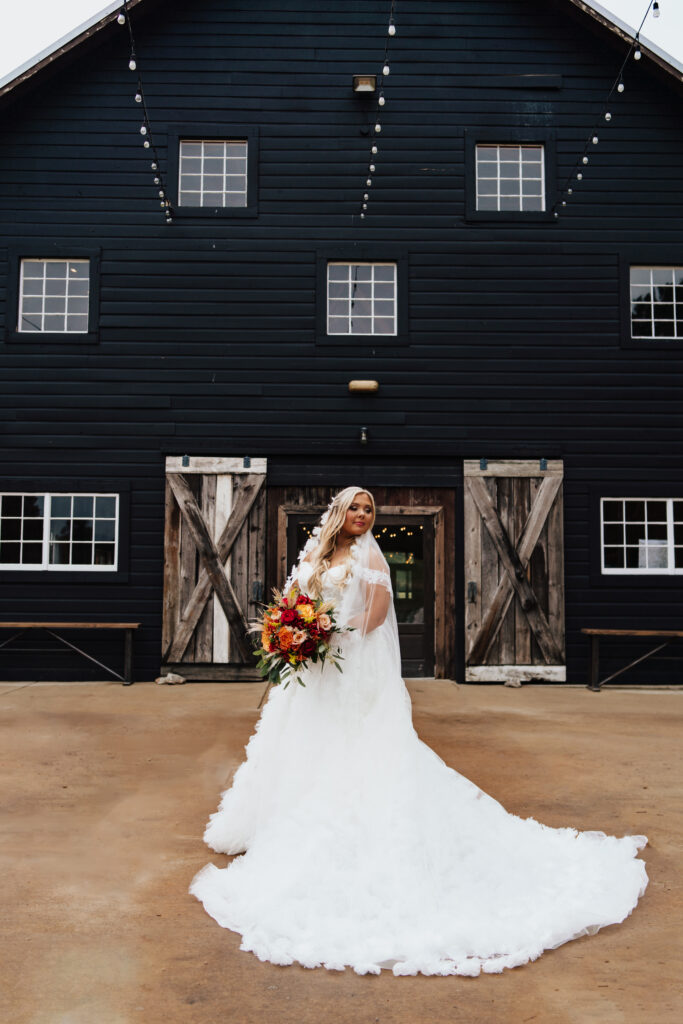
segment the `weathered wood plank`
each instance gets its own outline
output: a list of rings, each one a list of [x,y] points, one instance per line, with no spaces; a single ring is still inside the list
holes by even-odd
[[[548,619],[550,628],[559,649],[565,653],[565,596],[564,573],[564,520],[563,487],[561,487],[549,513],[547,524],[548,541]]]
[[[442,509],[433,516],[434,541],[434,678],[444,678],[446,674],[447,654],[446,649],[447,623],[446,619],[447,611],[446,591],[447,587],[444,526],[445,517],[444,510]]]
[[[517,478],[506,476],[498,479],[498,513],[503,529],[507,533],[511,546],[516,549],[516,538],[515,530],[513,484]],[[514,602],[510,602],[507,607],[501,611],[499,633],[499,663],[504,664],[512,664],[516,663],[515,650]]]
[[[481,595],[482,613],[489,607],[495,595],[501,578],[505,574],[500,562],[500,556],[488,529],[482,529],[481,534]],[[496,628],[490,636],[484,661],[495,664],[500,664],[499,621]],[[481,482],[482,486],[489,496],[489,501],[495,510],[497,503],[498,479],[491,478]],[[473,478],[467,480],[467,485],[471,487]],[[472,492],[476,505],[476,495]]]
[[[556,475],[563,476],[563,460],[547,460],[547,467],[544,471],[540,469],[540,459],[534,460],[496,460],[488,461],[485,469],[481,469],[479,460],[464,460],[464,477],[544,477]]]
[[[197,504],[185,478],[178,474],[171,474],[168,478],[181,510],[183,520],[192,536],[210,583],[217,594],[229,623],[236,650],[246,663],[252,656],[252,650],[247,639],[247,623],[243,612],[237,601],[232,587],[224,572],[222,558],[208,533]]]
[[[174,634],[180,614],[179,610],[180,536],[180,512],[169,483],[165,483],[164,569],[162,629],[162,651],[166,650]]]
[[[174,643],[195,589],[197,575],[197,552],[193,536],[182,514],[182,509],[178,508],[181,514],[178,600],[179,618],[174,635]],[[185,645],[182,660],[193,662],[196,658],[196,639],[193,627]],[[192,477],[190,486],[193,491],[197,492],[201,485],[201,477]],[[170,486],[170,477],[166,478]]]
[[[522,563],[528,562],[526,548],[522,548],[522,541],[527,520],[532,506],[530,498],[530,478],[518,477],[513,480],[515,528],[518,541],[516,546]],[[511,598],[511,610],[514,615],[515,643],[515,652],[514,663],[524,665],[531,663],[531,634],[527,619],[520,602],[505,576]],[[527,578],[529,578],[529,572],[527,563]]]
[[[195,630],[195,659],[197,663],[214,661],[213,654],[213,601],[208,599],[201,614]],[[201,481],[200,505],[202,517],[211,538],[215,541],[215,526],[216,474],[207,474],[197,478]]]
[[[181,661],[185,647],[189,642],[199,617],[211,591],[212,585],[207,569],[202,566],[193,595],[186,607],[182,618],[177,628],[171,647],[165,654],[164,661]],[[226,561],[241,530],[251,507],[264,485],[265,476],[256,475],[250,480],[245,480],[239,493],[239,497],[234,500],[228,521],[216,547],[222,560]]]
[[[212,682],[263,682],[262,676],[254,666],[237,664],[213,663],[206,663],[194,664],[183,662],[167,662],[162,664],[161,670],[162,674],[173,672],[182,676],[189,682],[195,681]]]
[[[166,461],[166,473],[178,473],[183,475],[194,474],[239,474],[246,475],[265,474],[267,470],[267,460],[256,458],[250,460],[250,464],[245,467],[243,458],[195,456],[189,458],[189,466],[183,466],[183,456],[167,456]]]
[[[217,474],[216,479],[216,518],[214,536],[217,546],[220,551],[220,539],[227,525],[232,507],[232,476],[228,474]],[[228,623],[224,612],[215,593],[213,599],[213,661],[217,663],[227,663],[230,659],[230,633]],[[224,560],[224,568],[227,576],[230,576],[230,561],[229,557]]]
[[[466,662],[471,659],[474,646],[481,627],[481,518],[466,481],[464,492],[465,569],[464,575],[465,587],[465,638]]]
[[[562,665],[507,665],[466,666],[466,682],[500,682],[521,683],[527,681],[566,682],[566,667]]]

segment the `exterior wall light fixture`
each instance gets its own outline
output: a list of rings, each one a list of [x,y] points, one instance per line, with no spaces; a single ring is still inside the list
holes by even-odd
[[[368,445],[368,432],[367,427],[363,426],[360,429],[360,445]]]
[[[354,93],[375,93],[377,75],[354,75],[352,80]]]
[[[351,380],[348,384],[348,390],[352,393],[376,393],[379,389],[379,383],[375,380]]]

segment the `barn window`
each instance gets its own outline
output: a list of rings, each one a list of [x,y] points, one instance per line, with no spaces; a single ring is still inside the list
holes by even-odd
[[[178,201],[180,206],[247,207],[247,176],[248,140],[209,140],[187,139],[179,142],[179,182]]]
[[[602,574],[636,574],[651,573],[670,574],[683,573],[683,500],[652,498],[601,498]]]
[[[663,339],[674,340],[683,338],[683,267],[660,267],[630,266],[630,298],[631,338],[636,339]]]
[[[0,497],[0,567],[6,569],[87,570],[116,571],[118,558],[119,495],[113,494],[3,493]]]
[[[397,263],[367,262],[328,262],[327,267],[327,335],[397,335]]]
[[[542,211],[546,210],[545,191],[544,145],[539,144],[522,144],[518,145],[485,143],[476,145],[476,211]]]
[[[20,272],[18,321],[17,328],[19,333],[87,334],[89,330],[90,276],[90,262],[86,259],[30,259],[21,259]]]

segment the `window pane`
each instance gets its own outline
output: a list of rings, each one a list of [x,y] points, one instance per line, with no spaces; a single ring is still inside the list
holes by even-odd
[[[520,210],[520,201],[518,197],[509,197],[501,196],[499,207],[501,211],[507,211]]]
[[[330,298],[348,298],[350,287],[348,283],[342,283],[330,282],[328,289],[328,294]]]
[[[69,285],[69,299],[81,297],[87,297],[89,294],[89,280],[75,279],[77,280],[70,280]]]
[[[74,519],[72,526],[72,539],[75,541],[91,541],[93,536],[93,522],[89,519]]]
[[[477,198],[477,209],[484,210],[497,210],[498,204],[497,196],[490,197],[488,196],[482,196]]]
[[[369,300],[355,300],[351,299],[351,315],[354,316],[370,317],[372,313],[372,302]]]
[[[394,295],[394,287],[393,283],[386,282],[375,282],[374,287],[374,295],[376,299],[389,298],[393,299]]]
[[[393,317],[391,318],[375,317],[374,324],[376,334],[395,334],[396,332],[395,321]]]
[[[604,550],[604,562],[605,568],[624,568],[624,549],[620,547],[606,547]]]
[[[73,543],[71,551],[71,560],[73,565],[88,565],[92,564],[92,544],[88,543]]]
[[[5,516],[20,517],[22,514],[22,499],[21,495],[4,495],[2,498],[2,515]]]
[[[342,334],[349,333],[350,327],[348,318],[328,317],[328,334]]]
[[[683,501],[674,501],[673,504],[674,521],[678,523],[683,523]]]
[[[668,532],[666,523],[648,523],[647,533],[648,541],[656,540],[665,541],[667,540]]]
[[[634,320],[632,324],[632,338],[647,337],[653,337],[653,331],[651,320]]]
[[[225,197],[225,205],[235,207],[247,205],[247,200],[246,193],[242,192],[241,193],[236,192],[232,193],[227,193]]]
[[[655,323],[655,337],[666,338],[674,338],[675,336],[674,324],[673,320],[669,321],[663,320],[657,320]]]
[[[67,275],[67,261],[47,261],[46,266],[46,277],[48,280],[53,279],[65,280]]]
[[[654,285],[673,285],[673,268],[652,268],[652,281]]]
[[[354,300],[361,299],[370,299],[372,296],[372,291],[373,285],[369,282],[357,281],[359,282],[352,282],[350,289],[351,298]]]
[[[21,529],[22,523],[21,519],[13,519],[3,518],[0,528],[0,535],[3,540],[19,540],[21,537]]]
[[[645,502],[641,501],[627,500],[625,503],[625,511],[626,519],[630,522],[645,522]]]
[[[476,146],[477,158],[482,161],[496,161],[497,157],[497,147]]]
[[[543,199],[540,197],[535,198],[531,197],[526,197],[523,201],[522,208],[526,211],[541,211],[545,208]]]
[[[50,539],[53,541],[66,541],[70,539],[71,533],[71,519],[58,519],[52,518],[50,526]]]
[[[396,277],[396,266],[393,265],[374,266],[374,278],[375,282],[382,281],[389,281],[394,282]]]
[[[25,517],[42,517],[44,509],[44,499],[43,495],[25,495],[23,498],[23,513]]]
[[[69,564],[70,552],[70,545],[67,543],[51,543],[50,548],[50,554],[49,558],[50,564],[62,565]]]
[[[92,496],[74,496],[73,501],[73,517],[91,517],[93,514],[93,502],[94,500]]]
[[[43,524],[44,522],[42,518],[25,518],[23,524],[22,537],[24,541],[42,541],[43,533]]]
[[[604,540],[605,544],[623,544],[624,540],[624,530],[623,525],[610,524],[604,526]]]
[[[58,297],[46,297],[44,309],[46,313],[57,313],[64,314],[66,311],[66,296],[60,296]]]
[[[45,265],[42,261],[26,260],[22,260],[21,264],[23,277],[25,278],[36,278],[42,281],[44,277],[44,269]]]
[[[329,307],[328,311],[331,316],[349,316],[349,301],[346,299],[331,299],[329,302]]]
[[[626,554],[625,568],[640,568],[640,548],[634,546],[625,548]]]
[[[69,288],[70,290],[75,280],[83,280],[87,281],[89,278],[89,261],[69,261],[69,279],[70,281]]]
[[[675,568],[679,569],[683,569],[683,546],[677,546],[675,549],[674,558],[674,562]]]
[[[674,543],[678,546],[683,544],[683,523],[676,523],[674,526]]]
[[[95,545],[94,558],[94,564],[99,565],[114,565],[114,556],[115,548],[114,544],[96,543]]]
[[[356,334],[372,334],[372,321],[370,317],[352,317],[351,322],[351,333]]]
[[[95,522],[95,541],[109,541],[113,542],[115,539],[115,520],[99,520]]]
[[[374,311],[376,316],[393,316],[394,312],[394,300],[376,300],[374,304]]]
[[[0,563],[7,564],[20,564],[21,550],[21,545],[18,543],[8,543],[0,540]]]
[[[667,502],[663,500],[650,500],[646,502],[646,510],[648,522],[666,523],[667,519]]]
[[[357,282],[370,281],[373,275],[372,273],[373,269],[371,266],[365,265],[354,265],[351,274],[351,278],[352,282]]]
[[[95,500],[95,514],[99,517],[106,517],[113,518],[116,513],[116,498],[109,496],[98,496]]]
[[[331,281],[349,281],[350,265],[336,265],[330,264],[328,267],[328,279]]]
[[[28,564],[37,565],[42,564],[42,543],[24,543],[22,546],[22,564]]]
[[[627,524],[625,529],[626,543],[630,545],[639,544],[641,540],[645,539],[645,524]]]
[[[622,501],[608,501],[603,501],[603,521],[622,522],[624,510]]]

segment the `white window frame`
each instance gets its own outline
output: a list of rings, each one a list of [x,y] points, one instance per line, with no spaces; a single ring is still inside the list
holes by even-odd
[[[630,333],[631,339],[640,342],[656,342],[661,340],[672,341],[683,341],[683,316],[679,318],[676,314],[677,295],[679,304],[683,303],[683,278],[680,285],[676,283],[676,274],[683,275],[683,266],[631,264],[629,268],[629,303]],[[657,322],[670,322],[672,318],[662,318],[658,321],[655,315],[657,303],[654,297],[654,289],[662,286],[653,284],[653,274],[657,271],[670,271],[672,275],[672,285],[673,291],[672,302],[664,304],[673,306],[673,333],[664,335],[656,333],[655,326]],[[648,305],[650,309],[650,316],[646,318],[633,318],[634,292],[647,288],[650,294]],[[649,274],[649,285],[645,286],[632,284],[633,271],[639,271]],[[651,333],[647,335],[638,335],[634,333],[634,323],[649,320]]]
[[[478,213],[539,213],[546,212],[545,167],[546,152],[544,143],[512,143],[482,142],[475,145],[475,183],[476,197],[475,208]],[[516,157],[519,169],[519,177],[511,179],[501,179],[501,151],[517,150]],[[540,178],[523,176],[523,159],[525,150],[540,150]],[[496,149],[496,177],[484,178],[480,175],[480,164],[493,162],[480,160],[480,151],[484,149]],[[517,181],[518,191],[516,196],[501,196],[501,180]],[[540,190],[538,194],[524,196],[523,184],[525,181],[539,181]],[[496,182],[496,192],[486,195],[480,192],[480,184],[483,180]],[[516,198],[519,204],[514,208],[501,208],[501,199]],[[525,208],[524,199],[541,199],[541,208]],[[480,207],[480,198],[496,199],[496,207]],[[510,156],[505,162],[511,162]]]
[[[86,258],[55,258],[23,257],[20,262],[20,266],[17,320],[17,332],[31,336],[45,334],[81,335],[90,333],[90,291],[91,285],[90,260]],[[48,264],[66,264],[65,287],[63,296],[47,296],[47,270]],[[43,264],[42,290],[39,295],[25,295],[25,280],[40,280],[40,278],[25,278],[25,266],[28,262]],[[73,265],[84,265],[88,268],[87,279],[88,287],[85,295],[69,295],[69,282],[75,280],[70,277]],[[72,315],[85,316],[85,329],[75,330],[67,327],[69,315],[68,305],[70,296],[74,300],[85,300],[86,306],[85,313],[80,312]],[[46,313],[46,300],[50,298],[64,298],[65,314]],[[38,313],[24,313],[25,299],[42,298],[42,311]],[[46,315],[63,315],[64,321],[63,329],[48,328],[44,327]],[[22,326],[23,318],[39,317],[41,326],[38,330],[28,330]]]
[[[233,138],[229,139],[211,138],[204,139],[192,138],[180,138],[178,150],[178,206],[188,210],[206,208],[240,209],[248,206],[248,178],[249,144],[247,139]],[[199,204],[183,203],[183,194],[197,194],[195,190],[182,189],[184,159],[197,159],[182,152],[185,145],[200,145]],[[222,180],[222,187],[220,191],[221,202],[217,202],[218,196],[215,189],[210,191],[211,201],[205,201],[205,180],[209,172],[205,172],[205,148],[207,144],[212,145],[221,145],[223,149],[222,159],[223,167],[221,174]],[[244,171],[237,174],[228,174],[227,159],[240,159],[244,166]],[[228,157],[227,147],[231,145],[239,145],[245,149],[239,157]],[[243,188],[237,189],[227,188],[228,178],[242,178]],[[240,196],[244,201],[237,203],[226,202],[228,196]]]
[[[389,338],[398,336],[398,265],[396,261],[390,260],[342,260],[327,260],[326,275],[325,329],[327,336],[351,338],[366,337]],[[330,313],[330,302],[335,299],[330,293],[330,286],[341,282],[330,281],[330,268],[335,266],[349,267],[349,280],[350,282],[354,267],[367,266],[373,268],[371,279],[371,296],[369,300],[371,304],[370,322],[371,330],[365,332],[351,331],[351,323],[353,316],[351,305],[353,298],[349,295],[349,308],[348,317]],[[393,307],[391,315],[394,327],[393,331],[374,331],[375,319],[386,318],[386,314],[375,314],[375,283],[387,284],[387,281],[375,282],[374,267],[391,267],[393,271]],[[346,331],[330,331],[330,320],[331,316],[347,321],[349,329]],[[377,301],[387,301],[383,298],[378,297]]]
[[[120,497],[118,493],[104,492],[67,492],[3,491],[0,496],[33,497],[40,497],[44,498],[43,516],[42,563],[8,563],[0,562],[0,571],[97,572],[109,573],[118,571],[120,508]],[[50,550],[50,532],[52,499],[58,497],[68,497],[72,498],[87,497],[115,498],[114,533],[114,561],[112,565],[81,564],[51,564],[49,560]],[[93,536],[92,545],[96,543]],[[97,521],[94,515],[92,520]],[[22,514],[21,521],[25,518]]]
[[[683,501],[683,497],[679,498],[661,498],[654,496],[643,497],[633,496],[622,497],[618,496],[609,496],[600,498],[600,532],[601,574],[606,575],[658,575],[662,576],[683,575],[683,566],[675,567],[674,502]],[[667,537],[665,542],[667,553],[667,566],[662,568],[652,567],[605,567],[605,549],[611,547],[625,549],[626,545],[605,545],[604,525],[615,524],[615,520],[605,520],[605,502],[623,502],[637,501],[648,502],[657,501],[666,503],[666,519]],[[624,507],[621,522],[625,528],[628,524]]]

